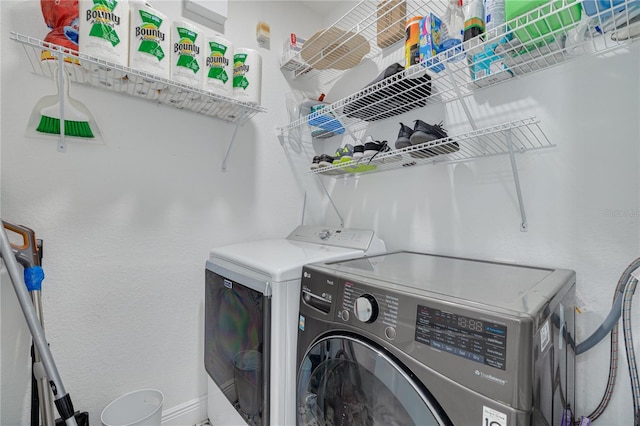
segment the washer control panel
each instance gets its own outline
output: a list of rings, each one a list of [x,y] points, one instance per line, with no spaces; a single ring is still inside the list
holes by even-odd
[[[453,356],[503,371],[507,369],[508,338],[511,333],[506,323],[492,318],[488,315],[445,305],[433,299],[420,299],[392,289],[363,283],[303,267],[301,303],[336,322],[365,331],[395,344],[402,344],[408,347],[415,347],[416,343],[428,351],[434,350],[449,357]]]
[[[374,330],[380,329],[378,334],[385,336],[388,339],[393,340],[396,336],[396,328],[398,324],[398,311],[400,303],[400,298],[392,293],[374,289],[351,281],[344,281],[343,290],[339,298],[341,304],[338,316],[344,321],[356,325],[375,324]]]

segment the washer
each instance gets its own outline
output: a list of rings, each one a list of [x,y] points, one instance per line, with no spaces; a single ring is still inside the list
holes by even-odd
[[[301,272],[303,264],[350,258],[385,252],[384,243],[369,230],[300,226],[284,239],[262,240],[214,248],[206,264],[205,291],[204,363],[208,376],[208,416],[213,425],[260,424],[295,425],[295,360]]]
[[[312,264],[303,268],[298,334],[297,373],[297,420],[300,425],[481,425],[485,426],[528,425],[572,425],[571,410],[574,406],[575,360],[574,342],[575,314],[575,273],[569,270],[529,267],[403,251],[359,259]]]

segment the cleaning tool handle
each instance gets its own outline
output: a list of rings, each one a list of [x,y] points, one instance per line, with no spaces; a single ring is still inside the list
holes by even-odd
[[[5,228],[22,237],[22,244],[12,243],[11,246],[16,258],[24,268],[29,268],[41,265],[39,253],[39,248],[36,239],[35,231],[27,227],[10,223],[2,220],[2,223]]]
[[[59,103],[60,125],[60,144],[59,148],[63,150],[65,149],[65,128],[64,124],[66,119],[65,116],[65,106],[69,101],[69,96],[68,92],[69,82],[68,76],[65,71],[63,66],[59,65],[57,68],[57,77],[58,92],[60,95]],[[62,55],[59,58],[59,63],[62,64]]]
[[[0,228],[0,253],[6,266],[16,294],[32,337],[35,346],[41,357],[44,368],[50,381],[49,383],[61,418],[69,425],[75,424],[74,412],[70,397],[67,394],[44,335],[43,329],[39,321],[34,307],[28,293],[21,274],[4,226]]]

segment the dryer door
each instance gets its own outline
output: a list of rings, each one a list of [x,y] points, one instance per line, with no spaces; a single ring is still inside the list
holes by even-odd
[[[423,387],[415,383],[400,363],[382,349],[363,339],[348,335],[332,335],[319,339],[307,351],[298,370],[297,399],[297,425],[348,425],[352,426],[367,425],[418,425],[422,426],[451,424],[435,400],[431,398]]]

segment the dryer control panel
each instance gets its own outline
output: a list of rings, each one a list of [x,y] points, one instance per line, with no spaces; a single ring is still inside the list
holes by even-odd
[[[315,226],[306,225],[299,226],[287,236],[287,240],[327,245],[339,247],[358,249],[366,251],[369,249],[371,244],[374,239],[374,232],[371,230],[347,228],[336,228],[321,226]]]

